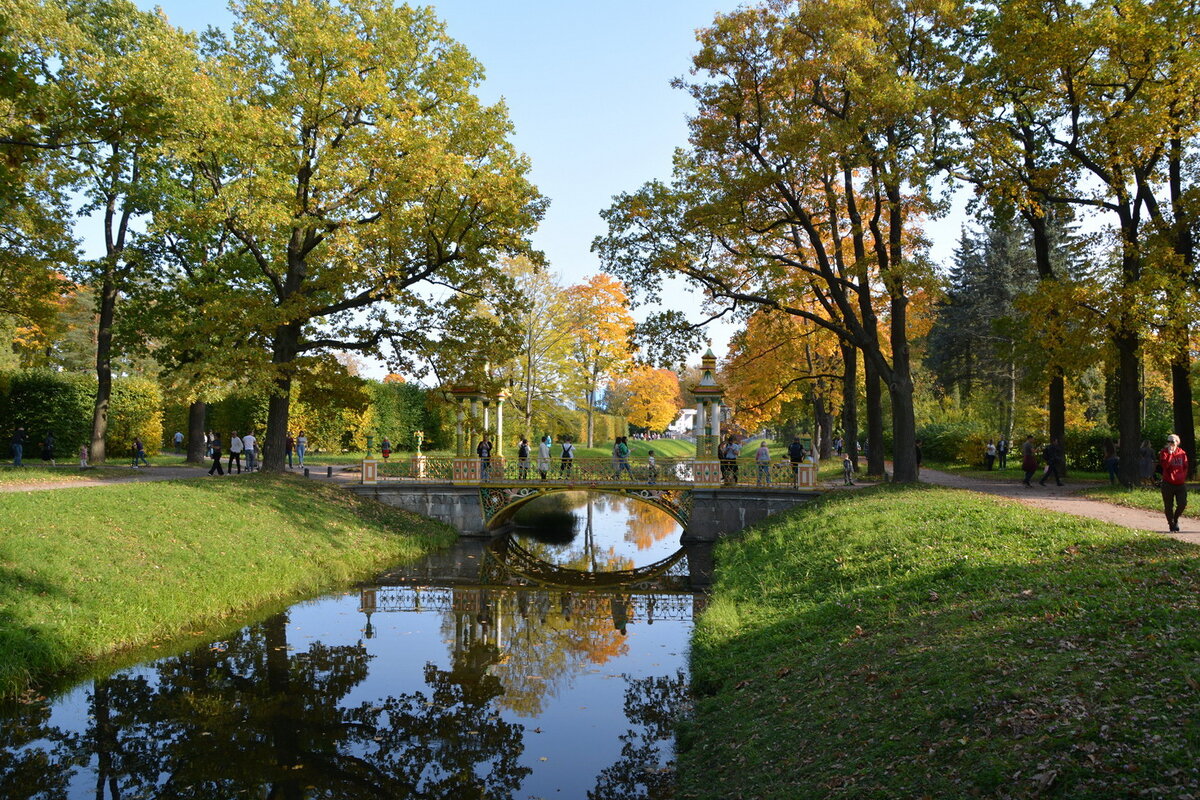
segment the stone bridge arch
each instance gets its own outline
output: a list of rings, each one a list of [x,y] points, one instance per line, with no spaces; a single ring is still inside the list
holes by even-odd
[[[495,530],[511,520],[520,508],[537,498],[557,493],[585,491],[626,497],[647,503],[667,513],[679,523],[682,529],[686,530],[691,520],[694,502],[692,489],[641,487],[606,486],[602,485],[590,486],[555,485],[535,486],[524,485],[480,488],[480,497],[486,530]]]

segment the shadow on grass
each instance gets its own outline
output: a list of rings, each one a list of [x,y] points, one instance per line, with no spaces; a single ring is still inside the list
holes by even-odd
[[[693,686],[700,698],[695,719],[681,733],[680,797],[959,797],[977,794],[1021,797],[1184,796],[1195,793],[1200,737],[1194,722],[1200,707],[1200,550],[1177,542],[1011,508],[989,500],[946,503],[934,490],[872,489],[884,505],[892,492],[905,507],[953,518],[940,528],[921,518],[903,531],[868,530],[883,515],[868,510],[847,527],[867,530],[863,536],[834,526],[840,517],[854,513],[856,498],[841,496],[814,505],[815,523],[802,525],[803,511],[766,526],[718,553],[726,568],[693,647]]]

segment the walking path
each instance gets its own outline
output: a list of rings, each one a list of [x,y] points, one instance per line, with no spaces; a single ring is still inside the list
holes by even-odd
[[[1194,518],[1181,518],[1180,523],[1181,531],[1177,533],[1166,533],[1166,521],[1163,513],[1125,507],[1090,499],[1073,494],[1083,486],[1098,485],[1093,483],[1058,486],[1051,485],[1028,488],[1018,481],[1004,480],[990,480],[960,476],[922,467],[920,477],[923,482],[984,493],[1016,500],[1030,506],[1099,520],[1134,529],[1156,532],[1200,546],[1200,522]]]
[[[111,475],[112,465],[105,466],[106,474],[102,477],[86,478],[78,467],[65,465],[55,468],[63,471],[61,481],[56,475],[53,479],[24,483],[19,481],[8,483],[0,483],[0,493],[42,491],[66,488],[87,488],[118,484],[203,478],[219,480],[223,477],[238,477],[238,473],[227,473],[223,476],[207,476],[208,463],[204,467],[174,466],[154,466],[135,469],[128,467],[120,468],[124,474]],[[354,465],[333,465],[333,480],[347,481],[350,476],[342,475],[343,469],[358,468]],[[317,479],[327,479],[327,465],[311,467],[310,477]],[[302,474],[302,467],[292,471],[297,474]],[[248,470],[242,474],[250,474]]]

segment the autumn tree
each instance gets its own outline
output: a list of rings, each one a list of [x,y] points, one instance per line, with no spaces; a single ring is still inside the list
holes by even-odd
[[[282,471],[292,383],[308,358],[334,349],[377,355],[389,341],[401,352],[430,328],[450,304],[481,298],[508,285],[494,279],[500,255],[528,252],[526,236],[542,213],[543,201],[527,180],[528,164],[506,141],[511,127],[503,105],[484,106],[473,93],[483,74],[480,66],[429,11],[376,0],[298,0],[282,3],[249,0],[232,6],[237,19],[230,37],[212,42],[214,79],[222,85],[226,102],[180,156],[200,169],[207,180],[210,212],[250,255],[248,268],[230,279],[256,287],[256,302],[244,309],[246,323],[265,336],[265,348],[247,355],[249,366],[271,380],[264,469]]]
[[[606,265],[653,298],[667,276],[684,276],[730,310],[763,307],[809,320],[856,347],[888,389],[892,410],[895,478],[916,480],[913,388],[907,327],[910,295],[928,279],[910,225],[931,207],[930,172],[946,131],[939,90],[952,66],[940,44],[950,23],[941,8],[906,2],[838,4],[816,1],[776,3],[718,16],[714,25],[701,33],[693,83],[681,82],[700,107],[691,121],[691,150],[678,154],[672,185],[651,184],[632,194],[621,195],[607,212],[609,235],[596,243]],[[875,290],[887,297],[886,339],[870,299]],[[802,294],[810,300],[802,306],[791,301]]]
[[[625,286],[611,275],[599,273],[581,284],[567,288],[567,301],[571,310],[572,351],[574,366],[570,379],[582,400],[587,420],[586,446],[594,447],[594,416],[598,392],[606,380],[627,370],[632,364],[630,338],[634,323]]]
[[[619,398],[619,402],[609,408],[610,413],[622,414],[633,424],[648,431],[663,431],[678,415],[683,403],[678,376],[671,370],[639,366],[613,379],[613,391],[608,395],[612,398]]]

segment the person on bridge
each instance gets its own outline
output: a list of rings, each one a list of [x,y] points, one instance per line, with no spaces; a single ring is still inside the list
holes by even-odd
[[[757,467],[757,476],[756,485],[761,486],[770,485],[770,452],[766,441],[764,438],[755,453],[755,460]]]
[[[649,484],[655,484],[657,480],[657,469],[654,450],[649,450],[647,457],[647,478]]]
[[[548,434],[539,441],[538,469],[541,480],[546,480],[551,467],[552,460],[550,442],[546,441],[549,437]]]
[[[530,451],[528,440],[522,436],[518,449],[518,458],[519,480],[527,480],[529,471]]]
[[[564,476],[570,480],[572,471],[574,452],[574,446],[569,436],[564,436],[561,447],[560,477]]]
[[[794,484],[798,487],[800,479],[800,464],[804,461],[806,456],[805,449],[799,437],[795,436],[788,448],[788,456],[791,463]]]
[[[488,481],[490,477],[490,458],[492,450],[492,445],[488,434],[484,434],[482,439],[477,446],[477,454],[480,460],[480,475],[482,481]]]
[[[627,442],[626,437],[618,437],[615,449],[617,461],[617,467],[615,479],[619,480],[622,472],[628,473],[630,481],[634,480],[629,461],[629,448]]]
[[[1164,505],[1164,510],[1171,532],[1180,532],[1179,519],[1187,505],[1187,491],[1188,457],[1185,451],[1179,447],[1180,438],[1175,434],[1170,434],[1166,440],[1166,445],[1159,455],[1159,461],[1162,471],[1161,493]]]

